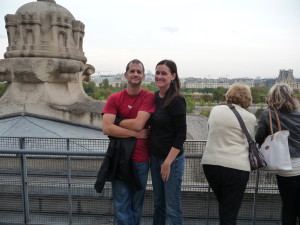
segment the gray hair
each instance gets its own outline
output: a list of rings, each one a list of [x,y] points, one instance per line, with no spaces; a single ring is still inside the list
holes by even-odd
[[[266,103],[267,103],[269,108],[277,110],[282,112],[287,113],[291,112],[299,108],[299,103],[294,93],[292,88],[287,84],[282,83],[278,83],[278,84],[273,85],[269,92],[267,97],[266,99]]]

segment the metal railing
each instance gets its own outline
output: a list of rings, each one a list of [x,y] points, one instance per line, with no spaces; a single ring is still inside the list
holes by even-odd
[[[108,139],[74,139],[52,138],[18,138],[0,137],[0,224],[72,224],[97,225],[114,224],[114,215],[110,183],[106,183],[102,194],[96,193],[93,187],[108,144]],[[218,208],[216,200],[204,176],[200,162],[206,141],[186,141],[185,146],[186,157],[185,162],[185,171],[182,188],[182,206],[185,224],[218,224]],[[274,174],[259,172],[252,172],[247,186],[238,218],[238,224],[280,224],[280,214],[281,204]],[[149,173],[148,182],[143,211],[142,224],[152,224],[153,207],[151,178]]]

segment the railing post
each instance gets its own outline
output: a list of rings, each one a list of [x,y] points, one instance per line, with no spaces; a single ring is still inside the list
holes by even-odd
[[[22,191],[22,196],[23,208],[23,212],[24,224],[28,224],[29,220],[29,203],[28,190],[28,186],[27,167],[27,161],[26,156],[25,154],[21,154],[21,162],[20,160],[21,166],[21,173]],[[25,149],[25,138],[23,137],[21,138],[19,138],[19,143],[20,149]]]
[[[67,157],[67,172],[68,188],[68,204],[69,220],[69,225],[73,224],[72,223],[72,202],[71,185],[71,162],[69,154]],[[67,140],[67,149],[69,152],[70,148],[70,140],[69,138],[65,139]]]
[[[256,170],[256,174],[255,189],[253,202],[252,211],[252,225],[255,225],[256,221],[256,202],[258,191],[259,177],[260,173],[259,175],[259,170]]]

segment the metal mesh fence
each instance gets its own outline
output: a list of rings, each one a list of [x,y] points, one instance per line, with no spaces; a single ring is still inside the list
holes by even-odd
[[[106,183],[102,194],[96,193],[93,186],[105,152],[108,144],[108,139],[97,140],[82,139],[36,138],[2,138],[0,142],[0,189],[0,224],[73,224],[96,225],[114,224],[114,213],[110,183]],[[216,199],[210,188],[204,176],[200,162],[205,145],[205,141],[186,141],[185,146],[186,153],[185,166],[185,172],[182,185],[182,206],[185,224],[189,225],[196,224],[218,224],[218,207]],[[281,203],[274,174],[263,172],[252,172],[245,193],[241,209],[238,218],[238,224],[280,224],[280,213]],[[151,179],[150,173],[145,197],[142,220],[141,224],[152,224],[153,207]],[[38,153],[43,150],[44,154]],[[36,155],[33,150],[38,151]]]

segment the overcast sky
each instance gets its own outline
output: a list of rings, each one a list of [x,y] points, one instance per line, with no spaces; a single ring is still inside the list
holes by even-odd
[[[134,58],[140,59],[144,64],[146,69],[154,72],[156,63],[165,58],[174,60],[178,67],[179,77],[201,77],[211,78],[226,77],[230,78],[243,77],[251,77],[274,78],[278,76],[280,69],[293,69],[295,78],[300,78],[300,0],[294,0],[87,0],[83,1],[77,0],[56,0],[56,3],[68,9],[76,19],[82,21],[85,25],[85,34],[83,46],[85,55],[88,59],[88,63],[93,65],[100,74],[108,74],[123,73],[127,62]],[[14,14],[20,6],[33,1],[23,0],[1,0],[0,7],[0,58],[2,59],[8,45],[4,19],[5,14]]]

